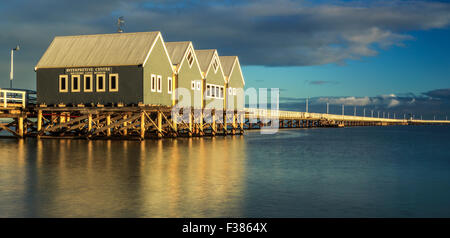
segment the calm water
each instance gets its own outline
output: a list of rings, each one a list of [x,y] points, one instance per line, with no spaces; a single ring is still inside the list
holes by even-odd
[[[438,126],[417,126],[413,127],[364,127],[352,128],[284,130],[275,135],[261,135],[256,131],[248,132],[246,136],[182,139],[148,140],[144,142],[128,141],[42,140],[28,139],[23,141],[0,139],[0,217],[450,217],[450,127]]]

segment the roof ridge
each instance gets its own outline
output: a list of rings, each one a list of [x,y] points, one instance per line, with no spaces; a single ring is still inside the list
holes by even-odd
[[[103,36],[112,35],[116,36],[125,35],[130,35],[154,33],[162,33],[159,31],[150,31],[148,32],[136,32],[118,33],[110,33],[92,34],[84,34],[76,35],[58,36],[53,37],[56,38],[63,38],[80,37],[92,37]]]

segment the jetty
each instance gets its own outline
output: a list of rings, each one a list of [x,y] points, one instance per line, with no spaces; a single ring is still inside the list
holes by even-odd
[[[7,131],[9,137],[23,138],[30,137],[44,138],[113,139],[124,139],[141,140],[153,138],[242,135],[244,131],[254,129],[336,127],[365,126],[416,125],[450,125],[450,121],[444,120],[428,120],[400,119],[369,117],[289,111],[246,108],[242,110],[219,111],[215,109],[178,108],[179,113],[173,113],[173,107],[150,105],[125,106],[121,105],[81,105],[73,106],[61,105],[51,106],[41,105],[26,101],[29,97],[27,91],[0,89],[0,131]]]

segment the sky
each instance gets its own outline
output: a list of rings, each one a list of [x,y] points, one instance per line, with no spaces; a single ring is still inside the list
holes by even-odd
[[[393,115],[413,114],[417,117],[445,119],[450,110],[450,3],[446,1],[423,1],[375,0],[371,1],[333,0],[298,1],[282,0],[173,1],[107,0],[88,1],[24,0],[8,1],[0,0],[0,56],[0,87],[9,87],[10,51],[18,43],[21,49],[15,53],[15,76],[14,87],[35,89],[35,76],[34,67],[50,43],[54,36],[66,35],[110,33],[116,32],[115,22],[120,15],[125,19],[124,32],[161,31],[165,41],[192,41],[196,49],[217,48],[220,55],[239,55],[247,88],[280,88],[280,109],[305,111],[305,98],[309,97],[310,111],[325,112],[326,102],[330,103],[330,112],[339,113],[344,103],[346,114],[353,114],[356,106],[358,116],[362,114],[364,109],[389,112]]]

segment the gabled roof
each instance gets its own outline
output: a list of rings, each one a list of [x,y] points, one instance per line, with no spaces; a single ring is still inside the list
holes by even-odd
[[[190,41],[185,41],[181,42],[166,42],[165,44],[169,55],[171,59],[173,64],[176,65],[180,64],[182,61],[186,51],[191,43]]]
[[[214,54],[216,50],[214,49],[209,49],[207,50],[195,50],[196,55],[199,62],[200,67],[202,71],[202,72],[206,73],[210,65],[213,58]]]
[[[224,74],[224,75],[228,77],[231,75],[233,67],[236,61],[237,57],[238,56],[219,56],[220,61],[223,68]]]
[[[165,45],[172,62],[175,67],[175,73],[177,73],[178,74],[182,67],[183,63],[183,62],[187,57],[189,52],[192,52],[193,58],[194,56],[194,60],[193,64],[195,64],[199,71],[200,76],[203,77],[202,72],[202,71],[198,62],[198,58],[197,57],[191,41],[186,41],[182,42],[166,42]],[[189,66],[192,67],[192,65]]]
[[[228,81],[229,79],[229,78],[235,69],[238,69],[242,79],[244,86],[245,84],[245,82],[240,65],[239,60],[237,56],[219,56],[220,61],[223,68],[224,74]]]
[[[61,36],[55,37],[49,47],[36,66],[36,68],[80,67],[89,66],[110,66],[133,65],[144,65],[152,48],[156,41],[162,34],[158,31],[153,32],[120,33],[108,34],[85,35],[69,36]]]

